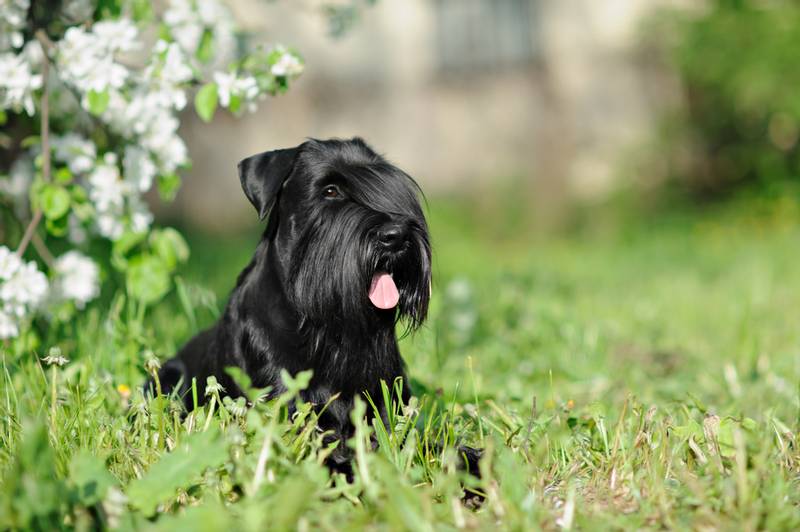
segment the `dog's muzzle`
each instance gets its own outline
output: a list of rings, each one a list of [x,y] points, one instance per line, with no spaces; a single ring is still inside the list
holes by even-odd
[[[391,252],[397,252],[403,249],[409,241],[409,232],[408,225],[404,223],[398,223],[396,222],[384,225],[377,235],[378,242],[384,251]]]
[[[373,276],[369,290],[369,299],[375,307],[385,310],[396,308],[400,298],[399,291],[391,274],[386,271],[377,271]],[[385,253],[393,255],[402,252],[407,248],[410,238],[409,223],[400,221],[392,221],[382,226],[376,234],[376,238],[381,250]]]

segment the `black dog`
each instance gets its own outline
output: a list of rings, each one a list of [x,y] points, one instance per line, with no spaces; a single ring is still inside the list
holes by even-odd
[[[221,320],[214,326],[196,336],[158,372],[163,393],[169,393],[181,382],[180,392],[188,409],[193,408],[190,384],[195,377],[199,398],[202,402],[207,376],[214,375],[232,397],[243,394],[223,369],[232,365],[244,370],[257,388],[271,387],[272,394],[282,393],[281,369],[293,374],[312,368],[313,378],[302,399],[322,407],[335,394],[341,394],[324,411],[319,421],[320,427],[333,433],[331,439],[347,440],[354,432],[349,416],[355,397],[368,392],[385,420],[388,405],[382,404],[381,379],[390,386],[400,376],[403,381],[402,400],[411,397],[395,334],[397,320],[404,320],[410,330],[420,327],[427,314],[431,284],[431,250],[425,217],[418,201],[419,187],[411,177],[386,161],[358,137],[351,140],[310,140],[297,147],[260,153],[239,162],[239,174],[243,190],[262,218],[270,217],[253,259],[240,275]],[[352,452],[341,443],[328,460],[333,469],[348,472]],[[469,469],[476,471],[479,452],[463,447]]]

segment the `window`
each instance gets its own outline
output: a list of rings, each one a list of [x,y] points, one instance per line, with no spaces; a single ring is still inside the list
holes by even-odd
[[[456,73],[497,68],[529,62],[535,58],[536,47],[534,42],[535,0],[436,0],[436,7],[438,56],[440,67],[443,71]]]

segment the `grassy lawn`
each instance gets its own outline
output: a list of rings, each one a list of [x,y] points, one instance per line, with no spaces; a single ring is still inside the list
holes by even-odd
[[[800,328],[796,319],[800,295],[800,224],[796,215],[721,215],[653,220],[607,231],[591,226],[581,236],[537,238],[501,210],[476,216],[472,205],[430,201],[436,265],[431,319],[423,330],[401,342],[418,399],[396,414],[393,427],[361,427],[353,443],[358,458],[354,483],[330,477],[321,463],[320,440],[308,409],[287,421],[284,407],[288,396],[246,410],[240,404],[217,401],[182,420],[176,405],[161,400],[145,401],[138,392],[147,359],[165,359],[200,326],[209,323],[253,250],[258,233],[225,238],[191,238],[193,253],[180,293],[144,315],[120,297],[109,297],[68,328],[44,339],[34,352],[3,353],[0,391],[0,529],[110,526],[172,530],[359,529],[545,528],[614,529],[625,528],[800,529]],[[458,472],[454,451],[436,454],[428,443],[457,440],[487,449],[479,483]],[[487,501],[477,510],[459,503],[463,483],[485,492]],[[60,368],[39,361],[54,344],[70,361]],[[370,430],[384,444],[375,452],[367,451]]]

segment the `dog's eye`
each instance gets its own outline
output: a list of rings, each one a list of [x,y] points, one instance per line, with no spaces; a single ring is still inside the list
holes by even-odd
[[[328,185],[323,191],[323,197],[327,199],[335,199],[341,197],[341,193],[339,189],[334,185]]]

